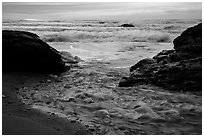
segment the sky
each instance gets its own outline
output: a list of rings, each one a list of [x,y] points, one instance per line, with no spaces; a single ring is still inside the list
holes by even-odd
[[[2,7],[2,16],[3,20],[11,19],[12,20],[30,19],[43,20],[90,20],[88,19],[95,20],[118,20],[123,19],[130,20],[153,19],[202,19],[202,2],[173,2],[175,3],[169,2],[162,3],[156,2],[149,3],[147,2],[134,2],[130,3],[126,2],[111,2],[101,3],[97,2],[97,3],[90,2],[82,3],[78,2],[74,3],[72,2],[54,3],[26,2],[3,2]]]

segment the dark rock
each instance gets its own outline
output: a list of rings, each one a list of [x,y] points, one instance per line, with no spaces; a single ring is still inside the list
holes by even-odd
[[[159,86],[163,87],[167,89],[173,90],[190,91],[200,91],[202,88],[202,57],[188,60],[182,60],[182,61],[171,64],[170,63],[161,67],[159,70],[154,76],[155,76],[154,81],[150,82],[152,83]]]
[[[134,86],[138,84],[152,84],[163,87],[163,88],[174,91],[184,91],[196,93],[200,93],[202,90],[202,25],[198,24],[197,26],[190,28],[185,31],[178,37],[174,41],[174,46],[175,50],[164,50],[152,58],[143,59],[136,64],[130,68],[130,76],[122,78],[119,84],[120,87]]]
[[[136,27],[134,25],[130,24],[124,24],[120,25],[120,27]]]
[[[58,51],[51,47],[46,43],[41,40],[37,35],[29,32],[19,31],[2,30],[2,55],[3,53],[2,59],[3,67],[3,71],[27,71],[48,73],[51,72],[61,72],[66,70],[65,63],[62,59],[62,57]]]
[[[65,51],[61,51],[60,53],[62,57],[63,61],[64,59],[64,62],[71,64],[73,64],[78,63],[84,61],[82,60],[78,57],[77,56],[73,57],[70,53]]]
[[[176,52],[184,55],[189,58],[199,57],[202,56],[202,23],[199,24],[193,27],[189,28],[182,33],[182,34],[173,41],[174,45],[174,50],[175,48]]]
[[[77,56],[75,56],[74,59],[78,62],[83,62],[85,60],[83,60]]]
[[[151,64],[155,63],[155,60],[150,58],[146,58],[146,59],[141,60],[136,64],[130,68],[130,72],[132,72],[134,70],[142,68],[143,69],[147,69],[148,66],[149,68],[149,64]]]
[[[99,24],[105,24],[105,22],[101,21],[99,21]]]
[[[129,77],[124,77],[120,80],[119,85],[119,87],[130,87],[135,85],[135,83],[141,81],[139,82],[144,82],[145,81],[144,77],[143,79],[139,79],[139,75],[138,78],[135,78],[131,76]]]
[[[158,64],[160,61],[164,61],[166,58],[166,60],[171,61],[171,60],[169,60],[170,58],[168,57],[175,53],[175,50],[164,50],[162,51],[152,58],[157,61]],[[174,61],[173,59],[172,62],[173,61]]]

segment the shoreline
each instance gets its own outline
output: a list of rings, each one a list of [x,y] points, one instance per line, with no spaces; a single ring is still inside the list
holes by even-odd
[[[49,115],[43,113],[37,110],[32,109],[29,105],[30,104],[25,104],[19,100],[18,95],[18,90],[24,86],[32,86],[30,87],[37,85],[40,81],[45,79],[48,76],[44,75],[41,75],[33,73],[29,73],[9,72],[3,72],[2,75],[2,86],[3,90],[2,95],[3,93],[2,100],[2,124],[3,122],[2,129],[2,134],[5,135],[54,135],[52,134],[59,135],[67,134],[71,135],[80,134],[86,135],[84,134],[91,134],[86,131],[85,127],[79,123],[72,123],[68,120],[60,118],[57,116],[53,117]]]
[[[130,135],[153,134],[201,134],[201,120],[202,109],[200,96],[193,95],[186,93],[176,93],[167,91],[160,88],[149,85],[143,85],[136,87],[118,87],[116,84],[120,77],[124,74],[125,70],[121,70],[109,68],[107,64],[94,63],[83,65],[64,73],[57,75],[44,76],[40,75],[27,75],[23,74],[19,75],[9,74],[12,76],[5,79],[5,73],[3,76],[4,85],[9,83],[14,92],[18,89],[22,102],[28,104],[26,108],[25,105],[15,107],[10,105],[10,112],[15,113],[14,118],[15,121],[24,121],[23,123],[31,124],[32,130],[25,126],[26,132],[21,129],[24,134],[31,134],[35,129],[35,133],[42,134],[48,134],[40,129],[45,129],[49,131],[49,134],[55,135],[61,134],[73,135],[77,134],[84,135],[88,134],[105,135],[121,135],[126,134]],[[3,120],[13,120],[13,115],[8,115],[9,111],[7,110],[2,112],[8,116]],[[12,79],[15,83],[17,79],[21,86],[23,83],[23,88],[18,87],[17,84],[12,84]],[[8,94],[5,94],[5,98],[2,100],[6,101]],[[11,124],[10,129],[16,125]],[[49,99],[45,99],[47,95]],[[39,129],[39,124],[42,128]],[[134,109],[136,105],[138,108]],[[17,76],[23,76],[20,78]]]

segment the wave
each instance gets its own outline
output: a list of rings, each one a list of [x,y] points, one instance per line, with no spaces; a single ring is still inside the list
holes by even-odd
[[[54,34],[46,35],[42,36],[42,40],[46,42],[73,42],[72,38],[66,35],[60,33],[58,34]]]
[[[159,42],[164,42],[168,43],[172,41],[171,40],[170,35],[166,34],[158,34],[154,35],[149,35],[151,36],[147,37],[148,41]]]
[[[77,42],[85,40],[92,41],[101,42],[99,41],[104,41],[104,39],[108,40],[109,41],[108,39],[112,36],[111,33],[107,32],[90,32],[86,31],[88,32],[78,31],[69,31],[65,32],[61,32],[47,35],[43,35],[42,38],[44,41],[49,42]]]
[[[121,31],[119,35],[120,35],[120,38],[125,38],[132,42],[161,42],[168,43],[172,41],[169,33],[160,31],[143,30],[123,30],[125,31]]]
[[[45,35],[42,36],[42,39],[47,42],[78,42],[82,41],[89,42],[110,42],[114,41],[131,42],[162,42],[167,43],[171,42],[171,38],[169,34],[158,31],[154,31],[138,30],[122,30],[104,31],[105,30],[101,31],[65,31],[51,34]]]
[[[170,37],[170,35],[166,34],[151,34],[153,35],[148,35],[145,37],[139,37],[141,36],[137,37],[135,37],[130,41],[135,42],[155,42],[166,43],[170,43],[172,41]]]

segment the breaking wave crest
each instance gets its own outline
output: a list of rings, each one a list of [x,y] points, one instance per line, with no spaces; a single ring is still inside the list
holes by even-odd
[[[56,34],[44,35],[42,38],[43,40],[47,42],[73,42],[72,38],[69,36],[65,35],[58,33],[60,34]]]
[[[160,42],[167,43],[171,42],[171,38],[169,34],[168,33],[156,32],[151,32],[136,30],[124,30],[120,31],[102,32],[92,32],[94,31],[89,32],[77,31],[64,32],[60,32],[42,36],[42,39],[47,42],[74,42],[85,41],[90,42],[88,41],[95,42],[110,42],[114,41],[133,42]]]

